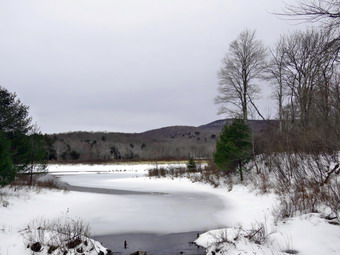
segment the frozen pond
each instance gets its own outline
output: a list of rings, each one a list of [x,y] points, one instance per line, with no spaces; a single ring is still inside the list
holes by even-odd
[[[224,204],[220,197],[211,192],[211,188],[206,186],[195,184],[186,179],[178,180],[150,178],[145,177],[146,172],[150,165],[142,165],[103,165],[84,166],[78,165],[65,167],[61,166],[49,168],[50,171],[62,181],[75,186],[97,188],[111,191],[108,195],[89,193],[89,204],[95,207],[96,212],[86,217],[90,223],[92,230],[96,235],[100,235],[128,233],[148,233],[165,234],[195,231],[200,231],[222,227],[225,220],[219,212],[226,210]],[[91,192],[91,190],[82,189],[85,191]]]
[[[73,185],[96,188],[107,189],[118,189],[119,193],[114,191],[110,194],[106,195],[97,195],[91,194],[89,198],[97,200],[89,203],[96,206],[97,216],[90,221],[91,227],[95,233],[100,234],[131,233],[173,233],[194,231],[222,227],[219,212],[224,209],[223,203],[218,197],[208,193],[190,189],[191,184],[187,182],[181,183],[161,179],[157,180],[142,178],[124,178],[113,173],[108,174],[87,174],[65,175],[58,177],[63,181]],[[136,193],[129,193],[129,191],[135,191]],[[99,203],[102,199],[103,203]],[[126,193],[120,191],[127,191]]]
[[[118,254],[127,255],[138,250],[143,250],[152,255],[175,254],[205,254],[204,249],[200,249],[190,243],[197,239],[197,234],[207,230],[224,227],[225,218],[221,212],[225,211],[225,204],[210,186],[195,184],[186,179],[162,179],[146,177],[147,171],[153,166],[147,165],[132,165],[82,166],[53,167],[51,172],[62,181],[70,185],[71,190],[81,192],[80,197],[86,195],[91,206],[88,212],[75,212],[89,222],[96,240],[101,241],[105,246]],[[123,245],[126,240],[128,244],[127,248]]]

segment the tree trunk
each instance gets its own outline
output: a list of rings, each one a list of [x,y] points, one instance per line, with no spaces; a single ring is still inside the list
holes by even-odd
[[[33,162],[31,165],[29,175],[30,173],[30,179],[29,186],[32,186],[33,184]]]
[[[240,181],[243,182],[243,174],[241,160],[239,160],[239,167],[240,177]]]

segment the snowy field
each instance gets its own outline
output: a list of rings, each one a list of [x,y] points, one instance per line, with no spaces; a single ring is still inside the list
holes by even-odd
[[[43,190],[38,191],[16,190],[5,188],[0,190],[3,195],[0,202],[9,201],[8,207],[0,206],[0,255],[32,254],[25,248],[24,241],[20,231],[26,228],[29,223],[38,218],[51,219],[61,217],[81,218],[90,224],[92,235],[98,235],[124,233],[156,233],[160,234],[203,230],[218,229],[202,235],[197,241],[200,245],[207,247],[211,255],[216,246],[218,239],[229,240],[237,230],[239,236],[238,240],[231,239],[232,245],[220,247],[220,254],[285,254],[280,251],[298,251],[300,255],[326,254],[340,254],[340,227],[328,223],[317,214],[305,215],[274,224],[272,211],[278,203],[276,197],[272,194],[260,195],[246,187],[237,185],[230,192],[225,188],[213,188],[209,185],[198,183],[192,183],[186,179],[161,179],[144,177],[148,169],[156,166],[152,164],[130,164],[126,165],[49,165],[49,171],[62,180],[72,185],[101,188],[150,192],[150,194],[121,195],[103,194],[69,191],[70,192]],[[239,226],[246,230],[251,228],[255,223],[265,223],[268,232],[272,233],[269,237],[270,241],[265,245],[250,243],[243,237]]]

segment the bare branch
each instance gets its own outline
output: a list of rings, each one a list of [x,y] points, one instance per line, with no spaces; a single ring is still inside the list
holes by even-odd
[[[309,22],[320,22],[327,27],[331,28],[338,29],[340,22],[340,0],[298,0],[296,4],[286,4],[284,9],[282,13],[276,13],[276,15],[289,17],[289,19],[298,20]]]

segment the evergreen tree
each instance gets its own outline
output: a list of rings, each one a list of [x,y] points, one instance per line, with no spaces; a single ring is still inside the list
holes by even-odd
[[[197,166],[195,161],[193,157],[190,157],[186,165],[188,170],[191,171],[195,171],[197,170]]]
[[[38,129],[31,124],[32,120],[28,112],[29,107],[22,104],[15,94],[0,86],[0,130],[1,136],[0,143],[1,149],[0,176],[0,185],[5,185],[14,179],[16,172],[30,173],[31,185],[33,173],[39,170],[40,172],[44,170],[47,156],[46,151],[45,141],[42,135],[38,131]]]
[[[0,134],[0,187],[6,185],[15,179],[15,169],[12,163],[12,160],[10,154],[10,143],[9,141],[1,131]]]
[[[20,100],[16,98],[16,94],[10,92],[6,89],[0,85],[0,131],[1,131],[7,134],[13,134],[18,133],[27,134],[32,128],[31,122],[32,120],[30,116],[28,111],[29,107],[22,104]]]
[[[240,175],[241,181],[243,181],[243,172],[242,168],[246,162],[250,160],[252,153],[251,132],[249,126],[241,119],[235,119],[230,126],[225,126],[217,142],[216,146],[216,150],[213,156],[214,161],[218,167],[222,170],[232,172],[239,171]]]

